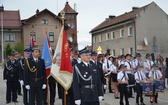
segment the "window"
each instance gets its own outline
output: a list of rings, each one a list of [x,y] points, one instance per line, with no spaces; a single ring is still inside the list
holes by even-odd
[[[99,35],[99,42],[102,42],[102,35]]]
[[[120,37],[121,39],[124,35],[124,29],[120,29]]]
[[[15,41],[15,34],[13,33],[6,33],[5,36],[5,41],[11,41],[11,42]]]
[[[36,40],[36,32],[30,32],[30,37],[32,37],[35,42]]]
[[[49,32],[49,40],[50,42],[54,42],[54,32]]]
[[[131,46],[129,49],[129,54],[133,55],[133,48]]]
[[[112,50],[112,55],[114,58],[115,54],[115,50]]]
[[[124,49],[122,47],[120,50],[120,55],[124,54]]]
[[[110,37],[109,33],[106,33],[106,41],[108,41]]]
[[[111,32],[111,38],[112,40],[115,39],[115,32]]]
[[[133,33],[132,26],[129,26],[128,29],[128,36],[132,36]]]
[[[42,24],[48,25],[48,20],[46,19],[42,19]]]
[[[93,36],[93,43],[96,43],[96,36]]]

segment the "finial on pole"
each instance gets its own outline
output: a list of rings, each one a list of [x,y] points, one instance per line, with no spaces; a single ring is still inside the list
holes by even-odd
[[[63,26],[64,24],[64,19],[65,13],[62,9],[61,12],[60,11],[62,20]]]

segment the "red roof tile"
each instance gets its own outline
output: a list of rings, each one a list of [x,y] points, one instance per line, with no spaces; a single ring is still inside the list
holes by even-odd
[[[66,12],[64,13],[73,13],[78,14],[76,11],[71,8],[68,2],[66,2],[66,4],[63,10]]]
[[[21,26],[20,15],[19,11],[10,11],[4,10],[6,11],[0,12],[1,15],[2,12],[3,18],[3,28],[6,29],[21,29]],[[1,16],[0,15],[0,20],[1,20]],[[0,23],[0,27],[1,29],[1,25]]]
[[[136,17],[136,14],[140,12],[141,10],[147,6],[149,5],[146,5],[146,6],[139,8],[137,8],[127,13],[127,12],[119,16],[113,18],[109,18],[104,21],[90,31],[91,32],[93,32],[104,28],[109,27],[113,25],[121,23],[125,21],[130,20]]]

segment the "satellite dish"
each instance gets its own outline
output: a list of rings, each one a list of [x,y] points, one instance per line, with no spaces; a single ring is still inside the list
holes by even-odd
[[[72,37],[68,37],[68,39],[71,43],[73,40],[73,38]]]
[[[148,45],[148,41],[146,37],[144,39],[144,44],[147,45]]]

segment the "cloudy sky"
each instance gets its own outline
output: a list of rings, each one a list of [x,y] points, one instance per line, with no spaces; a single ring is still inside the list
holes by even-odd
[[[7,10],[20,10],[21,19],[24,19],[29,17],[35,14],[35,12],[37,9],[42,10],[46,8],[53,12],[53,13],[57,14],[64,8],[66,1],[68,1],[72,8],[74,8],[74,4],[78,5],[77,6],[78,18],[78,24],[77,22],[78,28],[78,39],[79,49],[81,49],[85,46],[87,45],[91,45],[91,34],[88,32],[95,27],[103,21],[110,15],[115,15],[117,16],[129,11],[131,11],[132,7],[140,7],[148,4],[152,2],[153,1],[157,4],[167,13],[168,13],[168,8],[167,3],[168,5],[168,0],[4,0],[0,0],[0,5],[3,5],[6,11]]]

